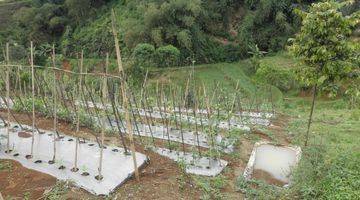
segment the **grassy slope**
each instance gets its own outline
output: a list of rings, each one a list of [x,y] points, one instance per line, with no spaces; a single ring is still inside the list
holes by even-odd
[[[249,60],[243,60],[233,63],[222,63],[198,65],[194,66],[195,72],[196,84],[201,87],[203,84],[211,90],[218,83],[229,92],[234,91],[238,82],[240,90],[246,95],[249,95],[253,94],[258,84],[251,78],[252,73],[251,70],[251,64]],[[186,67],[160,69],[154,69],[150,71],[151,77],[149,82],[154,83],[158,81],[162,83],[171,83],[175,85],[185,85],[193,68],[191,65]],[[291,57],[288,53],[281,52],[274,55],[264,57],[260,62],[269,65],[274,65],[278,67],[291,68],[299,64],[299,62]],[[276,97],[282,98],[282,93],[276,88],[273,90]]]
[[[315,197],[319,199],[357,199],[360,195],[359,185],[360,169],[360,145],[360,111],[355,109],[348,109],[346,103],[342,99],[334,100],[317,100],[310,136],[310,143],[309,147],[303,149],[304,151],[302,162],[295,174],[295,182],[292,193],[302,199],[310,199]],[[288,113],[290,120],[287,130],[289,134],[293,135],[293,143],[303,145],[309,111],[310,111],[310,98],[291,97],[285,105],[283,113]]]
[[[332,100],[325,100],[320,98],[317,100],[315,113],[310,135],[310,147],[306,148],[302,147],[304,152],[302,161],[298,169],[295,174],[294,186],[289,190],[279,192],[277,189],[265,187],[258,188],[255,192],[251,191],[253,195],[258,195],[258,199],[267,198],[279,198],[279,196],[288,199],[298,198],[299,199],[353,199],[360,195],[359,190],[360,165],[357,164],[360,162],[360,111],[348,109],[346,103],[342,99]],[[207,65],[201,65],[195,66],[195,77],[198,82],[203,82],[207,85],[214,85],[214,81],[221,81],[224,87],[233,89],[238,81],[244,90],[252,91],[255,85],[248,73],[249,61],[242,61],[237,63],[222,63]],[[286,98],[280,111],[287,122],[286,131],[290,138],[292,144],[303,146],[304,136],[306,129],[311,100],[311,97],[299,97],[297,92],[292,92],[284,95]],[[189,76],[188,75],[193,67],[186,67],[167,70],[156,70],[156,76],[152,77],[151,81],[156,83],[156,80],[178,84],[184,84]],[[267,56],[260,61],[266,64],[284,68],[291,68],[301,64],[286,53],[280,53],[273,56]]]
[[[213,88],[218,82],[225,88],[231,90],[235,88],[238,80],[241,88],[247,91],[250,91],[254,89],[254,85],[251,81],[251,79],[247,76],[245,71],[248,69],[249,63],[246,61],[242,61],[237,63],[223,63],[200,65],[196,65],[194,68],[195,78],[198,86],[204,84],[208,87]],[[172,83],[178,85],[182,85],[186,84],[188,78],[190,73],[192,73],[193,68],[191,65],[186,67],[174,68],[171,69],[155,70],[150,73],[155,74],[149,82],[155,82],[159,80],[164,83]]]

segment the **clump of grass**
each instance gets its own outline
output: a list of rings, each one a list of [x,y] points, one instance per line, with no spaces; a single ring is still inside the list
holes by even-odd
[[[65,195],[69,189],[69,183],[64,181],[58,181],[53,188],[48,191],[45,192],[44,199],[49,200],[57,200],[66,199]]]
[[[221,175],[211,178],[194,176],[193,178],[197,186],[202,192],[201,200],[217,200],[226,199],[224,195],[221,190],[228,184],[228,180],[224,176]]]
[[[239,176],[236,181],[236,190],[243,193],[247,198],[252,199],[276,199],[281,196],[280,195],[279,191],[282,188],[278,188],[272,185],[270,185],[261,180],[252,179],[248,180],[246,180],[243,176]]]
[[[180,169],[181,173],[180,174],[177,178],[177,182],[178,180],[180,190],[184,190],[186,185],[189,181],[189,177],[187,173],[186,172],[187,165],[186,164],[184,160],[183,159],[179,161],[178,160],[178,165]]]
[[[0,161],[0,171],[11,171],[13,166],[12,167],[12,163],[9,161],[2,161],[4,160]]]

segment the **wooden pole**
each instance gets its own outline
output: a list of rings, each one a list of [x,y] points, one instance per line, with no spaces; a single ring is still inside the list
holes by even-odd
[[[196,115],[198,108],[198,103],[196,98],[195,97],[194,108],[193,113],[195,121],[195,130],[197,145],[199,154],[201,157],[201,152],[199,138],[198,128],[197,115]],[[202,125],[202,118],[200,118],[201,122]],[[200,112],[200,116],[202,115]]]
[[[100,149],[99,166],[99,173],[96,179],[99,180],[103,179],[102,172],[103,153],[104,143],[104,137],[105,127],[105,123],[102,119],[101,121],[101,127],[102,125],[101,131],[101,144]],[[103,79],[102,90],[102,97],[100,98],[104,98],[107,96],[106,91],[106,85],[107,81],[106,76],[103,76],[102,79]],[[104,100],[104,102],[106,102],[105,98]],[[106,109],[105,106],[104,109]]]
[[[117,37],[116,23],[115,14],[114,10],[112,10],[112,29],[114,38],[116,54],[118,67],[120,75],[121,81],[121,85],[123,97],[123,101],[125,112],[125,116],[128,134],[130,142],[130,146],[132,153],[132,155],[134,166],[136,180],[139,181],[139,174],[137,166],[136,155],[134,142],[133,137],[132,125],[130,120],[128,108],[128,99],[127,97],[125,75],[123,69],[120,51],[119,42],[118,38]]]
[[[74,166],[75,167],[71,170],[75,172],[79,170],[78,167],[78,151],[79,141],[80,123],[80,109],[81,105],[80,104],[81,100],[81,96],[79,94],[77,100],[78,101],[77,114],[76,130],[75,137],[76,135],[75,148]],[[77,92],[80,92],[82,83],[82,74],[81,76],[83,69],[83,50],[82,50],[80,58],[80,73],[78,85],[77,90]]]
[[[33,43],[32,40],[30,45],[31,47],[30,52],[31,50],[31,61],[30,59],[31,64],[32,82],[32,135],[31,152],[30,156],[32,159],[33,155],[34,139],[35,129],[35,97],[34,74],[34,62],[33,47]]]
[[[123,69],[121,56],[119,44],[119,40],[117,36],[116,21],[114,9],[112,9],[112,30],[115,44],[115,48],[116,52],[117,62],[120,74],[121,73],[123,73]]]
[[[123,102],[123,106],[125,110],[125,117],[127,128],[127,130],[130,142],[130,146],[132,153],[133,162],[134,166],[136,180],[139,181],[139,174],[137,166],[136,155],[134,142],[133,137],[133,131],[131,122],[128,109],[128,99],[126,93],[126,89],[123,83],[122,86]]]
[[[49,164],[55,163],[56,155],[56,144],[57,126],[57,96],[56,83],[57,85],[56,78],[56,72],[57,71],[53,70],[53,108],[53,118],[54,116],[53,123],[53,132],[54,130],[53,137],[53,157],[52,161],[49,161]],[[52,64],[55,69],[56,66],[56,60],[55,47],[53,44],[52,49]]]
[[[6,126],[7,138],[7,153],[10,153],[10,134],[9,130],[10,126],[10,106],[8,100],[9,102],[10,97],[9,92],[10,94],[10,83],[9,79],[10,67],[8,66],[9,64],[9,43],[7,43],[6,46],[6,61],[7,65],[6,76],[6,96],[7,114],[7,122]]]

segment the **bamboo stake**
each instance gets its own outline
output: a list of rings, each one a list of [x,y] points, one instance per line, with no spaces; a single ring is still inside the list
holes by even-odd
[[[6,74],[6,93],[7,115],[7,122],[6,126],[7,138],[7,153],[10,153],[10,134],[9,130],[10,124],[10,107],[8,100],[9,102],[10,94],[9,96],[10,90],[10,86],[9,77],[10,69],[11,68],[7,67]],[[9,64],[9,43],[7,43],[6,46],[6,63]],[[5,104],[5,101],[4,102]]]
[[[6,121],[2,118],[1,118],[4,123],[4,124],[7,128],[8,125],[10,125],[10,119],[11,121],[10,114],[13,119],[14,119],[21,129],[23,129],[23,127],[20,122],[19,122],[15,116],[11,111],[10,106],[10,100],[13,104],[14,102],[14,100],[10,97],[10,93],[8,96],[8,91],[7,86],[9,85],[9,89],[10,87],[10,82],[6,76],[5,79],[2,77],[2,73],[1,75],[1,79],[5,84],[6,82],[6,92],[5,95],[7,97],[3,97],[1,94],[0,97],[5,104],[5,105],[7,109],[7,121],[9,122],[4,122]],[[8,85],[7,83],[9,83]],[[7,132],[7,129],[6,130]]]
[[[180,96],[180,101],[178,101],[179,118],[180,134],[182,142],[182,148],[185,155],[185,148],[184,139],[182,125],[182,119],[181,104],[181,98]],[[179,94],[181,95],[181,90]]]
[[[175,90],[172,90],[171,85],[170,86],[170,92],[172,96],[172,100],[173,112],[175,124],[176,129],[179,129],[177,117],[176,110],[176,105],[175,100],[176,102],[175,97]]]
[[[127,127],[127,131],[129,136],[130,142],[130,146],[132,153],[132,155],[134,166],[136,180],[139,181],[139,173],[138,171],[136,158],[135,151],[135,147],[133,139],[133,134],[132,125],[130,119],[128,108],[128,99],[126,93],[126,89],[124,85],[122,85],[123,101],[123,106],[125,110],[125,118]]]
[[[187,121],[188,123],[188,128],[191,129],[190,120],[188,110],[188,101],[187,103],[189,96],[189,90],[190,78],[188,78],[187,81],[186,85],[185,94],[183,105],[184,109],[185,107]],[[181,110],[180,111],[181,113]]]
[[[159,83],[157,80],[156,91],[156,98],[157,106],[159,110],[160,118],[161,116],[162,124],[166,125],[165,124],[165,118],[162,113],[161,104],[161,94],[159,94]],[[163,137],[165,137],[165,129],[163,129]]]
[[[32,135],[31,150],[31,154],[26,158],[32,158],[33,156],[34,139],[35,131],[35,95],[34,86],[35,88],[34,81],[34,62],[33,47],[33,43],[31,40],[31,61],[30,59],[31,65],[32,83]]]
[[[172,147],[171,149],[171,144],[169,132],[169,118],[171,117],[166,118],[165,116],[166,124],[166,126],[167,138],[170,151],[171,151]],[[162,88],[161,95],[161,99],[164,98],[163,103],[165,115],[167,112],[167,102],[166,98],[163,93],[163,87],[160,88]]]
[[[181,103],[182,101],[181,88],[179,94],[180,94],[180,98],[178,102],[179,117],[179,121],[180,133],[183,145],[182,144],[183,148],[183,152],[185,152],[184,138],[183,133],[183,127],[182,118]]]
[[[115,44],[115,48],[116,52],[117,62],[120,74],[121,73],[123,73],[123,67],[122,62],[120,49],[119,44],[119,40],[117,36],[116,21],[114,9],[112,9],[112,30]]]
[[[207,109],[207,113],[209,129],[210,133],[211,141],[211,149],[209,150],[213,150],[215,146],[214,138],[212,132],[212,127],[211,116],[210,116],[212,112],[211,109],[209,99],[207,96],[206,91],[205,85],[203,85],[204,95],[206,105]],[[209,167],[210,165],[210,159],[209,161]]]
[[[123,71],[123,69],[120,51],[119,42],[117,35],[115,13],[113,9],[112,11],[112,29],[114,38],[116,54],[119,71],[122,84],[121,85],[123,97],[123,104],[125,111],[125,115],[128,133],[130,141],[130,146],[132,153],[132,155],[134,166],[136,180],[139,181],[139,172],[137,166],[136,156],[135,147],[133,139],[132,125],[129,117],[128,108],[128,100],[127,96],[126,87],[125,75]]]
[[[134,95],[130,90],[129,92],[129,101],[130,109],[132,114],[135,127],[137,134],[138,132],[138,136],[140,140],[141,143],[141,141],[140,132],[138,126],[135,113],[134,114],[134,110],[131,102],[131,96],[133,100],[137,111],[138,111],[139,111],[136,100]],[[140,115],[140,113],[138,112],[139,117]]]
[[[235,103],[237,96],[238,89],[239,85],[239,81],[238,79],[235,90],[235,94],[233,100],[230,105],[230,107],[231,105],[230,110],[228,114],[229,116],[228,115],[228,120],[229,132],[231,129],[231,117],[233,113],[235,107]]]
[[[144,98],[146,98],[146,94],[145,90],[148,74],[148,70],[147,70],[144,81],[141,92],[141,105],[144,112],[146,122],[148,126],[151,136],[153,145],[155,145],[155,141],[152,130],[151,125],[149,121],[149,119],[147,115],[147,112],[144,101]],[[145,129],[144,127],[144,131],[146,134],[146,128],[144,125]]]
[[[78,171],[78,151],[79,141],[80,123],[80,103],[76,110],[77,112],[77,116],[76,129],[75,136],[76,134],[75,149],[74,166],[75,167],[71,170],[74,172]],[[80,68],[80,74],[82,73],[83,67],[83,50],[82,50],[80,58],[80,64],[79,62]],[[77,88],[77,92],[79,92],[82,84],[82,75],[80,75],[79,78],[78,86]],[[79,103],[81,100],[81,96],[80,97],[79,94],[77,99]]]
[[[125,128],[119,114],[118,110],[116,106],[115,95],[116,97],[116,90],[114,85],[113,87],[113,92],[112,90],[113,98],[112,96],[111,101],[113,112],[113,113],[115,117],[116,124],[118,129],[121,141],[125,151],[124,152],[125,156],[126,155],[128,154],[128,150],[123,136],[119,122],[120,121],[123,127],[124,132],[125,132]]]
[[[57,120],[57,101],[56,80],[56,72],[57,71],[53,70],[53,119],[53,132],[54,130],[53,139],[53,157],[52,161],[49,161],[49,164],[54,163],[55,163],[56,155],[56,146]],[[53,67],[56,67],[56,60],[55,47],[53,44],[52,49],[52,63]]]
[[[104,138],[105,126],[105,122],[102,121],[101,126],[102,126],[101,133],[101,144],[100,149],[99,166],[98,170],[99,174],[95,177],[97,180],[101,180],[103,179],[102,172],[103,153],[104,143]],[[107,81],[105,76],[101,79],[103,79],[102,90],[102,97],[104,98],[106,95],[106,85]]]
[[[202,133],[204,133],[204,129],[203,118],[203,113],[200,112],[199,116],[200,114],[200,124]],[[198,106],[198,111],[201,109],[202,105],[200,100],[201,88],[200,86],[199,88],[198,95],[199,93],[198,103],[197,108]]]
[[[194,117],[196,121],[195,122],[195,130],[197,145],[199,154],[201,157],[201,152],[199,138],[198,128],[197,117],[196,113],[197,113],[198,108],[198,104],[196,98],[194,104],[194,109],[193,111]],[[202,118],[200,118],[201,120],[201,125],[202,123]]]

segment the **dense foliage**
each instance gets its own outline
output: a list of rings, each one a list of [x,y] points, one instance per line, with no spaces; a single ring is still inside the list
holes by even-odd
[[[336,89],[328,89],[331,87],[336,87],[336,83],[348,77],[347,75],[360,67],[351,62],[357,54],[350,38],[355,26],[360,23],[360,12],[345,17],[340,10],[345,5],[334,1],[328,1],[321,3],[315,4],[310,8],[309,12],[299,12],[299,13],[303,19],[301,30],[296,36],[290,49],[294,54],[302,59],[307,66],[299,68],[298,73],[298,78],[307,85],[312,85],[316,84],[324,86],[331,92],[336,92]]]
[[[288,37],[294,33],[299,21],[292,11],[296,7],[306,6],[310,2],[304,1],[300,3],[295,0],[269,0],[265,1],[257,0],[222,0],[218,1],[208,0],[153,0],[149,1],[139,0],[128,1],[94,0],[32,0],[30,4],[27,4],[16,11],[12,17],[14,23],[1,32],[0,43],[4,44],[8,40],[23,46],[28,46],[29,40],[33,40],[37,45],[47,43],[51,44],[55,42],[58,49],[67,56],[73,56],[83,48],[87,56],[95,57],[103,56],[105,52],[113,52],[113,40],[111,32],[110,8],[115,8],[123,53],[126,58],[130,58],[136,46],[141,43],[148,43],[157,48],[169,45],[176,47],[181,53],[177,65],[189,65],[194,59],[199,63],[206,63],[227,61],[232,62],[249,56],[250,46],[258,45],[260,49],[268,52],[277,51],[283,48]]]

